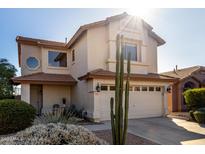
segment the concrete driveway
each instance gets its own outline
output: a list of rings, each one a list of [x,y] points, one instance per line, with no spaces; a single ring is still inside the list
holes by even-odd
[[[159,144],[166,145],[171,145],[190,144],[204,144],[205,146],[205,125],[200,125],[196,123],[184,120],[172,118],[165,118],[159,117],[161,118],[153,118],[135,119],[129,120],[128,132],[142,137],[150,140]],[[86,125],[85,127],[93,131],[110,129],[110,121],[106,121],[102,124],[92,125]]]

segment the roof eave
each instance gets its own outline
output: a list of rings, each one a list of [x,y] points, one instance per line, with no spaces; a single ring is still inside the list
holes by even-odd
[[[41,84],[56,85],[67,85],[72,86],[77,84],[77,81],[66,82],[52,81],[42,81],[28,80],[12,80],[14,85],[24,84],[28,83],[29,84]]]
[[[148,81],[146,80],[153,81],[157,81],[166,82],[170,82],[174,83],[178,81],[179,80],[178,78],[162,79],[157,78],[145,77],[134,77],[130,76],[130,80],[133,81],[137,80],[144,81]],[[115,79],[115,75],[99,75],[87,74],[78,78],[80,81],[83,80],[98,79]]]
[[[159,46],[163,45],[167,42],[159,36],[154,32],[153,31],[149,31],[148,34],[156,40],[158,44],[158,46]]]

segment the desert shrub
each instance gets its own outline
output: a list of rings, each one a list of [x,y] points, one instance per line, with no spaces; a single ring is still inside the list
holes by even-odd
[[[65,108],[65,110],[63,111],[70,113],[68,112],[72,112],[76,117],[83,118],[83,119],[86,118],[87,111],[86,113],[84,109],[85,108],[77,109],[75,105],[72,104],[70,107]]]
[[[87,129],[83,127],[79,126],[64,124],[59,123],[57,124],[49,123],[51,124],[43,124],[35,125],[23,131],[17,133],[16,135],[5,138],[0,139],[0,144],[8,145],[48,145],[46,144],[53,145],[60,145],[64,144],[75,145],[90,145],[107,144],[105,141],[100,139],[94,134]]]
[[[194,112],[193,113],[194,117],[198,123],[205,123],[205,108],[200,108],[198,109]]]
[[[57,123],[74,124],[75,124],[83,120],[83,119],[80,118],[76,115],[77,114],[71,111],[59,110],[54,111],[56,112],[45,111],[40,115],[42,116],[37,116],[34,122],[34,124],[40,124]]]
[[[205,88],[197,88],[193,89],[190,89],[184,92],[184,95],[185,101],[187,105],[188,110],[192,110],[194,111],[199,108],[205,107]]]
[[[35,117],[35,108],[29,104],[25,102],[18,100],[10,99],[6,99],[4,100],[0,100],[0,134],[5,134],[17,132],[17,131],[22,130],[30,126],[31,126],[32,123]]]

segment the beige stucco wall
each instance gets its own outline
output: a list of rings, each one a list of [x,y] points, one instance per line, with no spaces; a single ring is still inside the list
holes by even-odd
[[[116,38],[117,34],[123,34],[125,41],[129,43],[135,43],[138,47],[138,51],[137,55],[139,60],[131,62],[131,73],[139,73],[143,74],[150,73],[157,73],[157,41],[152,38],[148,35],[148,30],[144,27],[141,19],[128,17],[117,21],[110,22],[109,24],[100,27],[94,28],[89,29],[87,33],[88,65],[88,71],[93,70],[99,68],[107,69],[111,71],[115,71],[116,42]]]
[[[72,87],[71,92],[71,103],[75,105],[78,109],[80,109],[84,108],[87,112],[92,113],[93,109],[93,105],[92,107],[93,102],[91,101],[92,99],[88,92],[90,87],[92,83],[85,81],[79,81],[78,78],[79,77],[85,75],[88,71],[88,51],[87,45],[88,47],[87,40],[87,33],[85,33],[74,45],[70,50],[70,55],[73,48],[75,51],[75,61],[73,62],[72,63],[71,56],[69,57],[70,67],[71,65],[70,70],[72,75],[78,82],[75,86]]]
[[[21,75],[31,74],[34,73],[41,72],[57,74],[69,74],[70,72],[70,65],[69,56],[70,58],[69,50],[58,50],[49,48],[45,48],[28,45],[21,45]],[[67,53],[67,67],[56,67],[48,66],[48,51],[55,51]],[[38,59],[40,63],[40,66],[36,69],[29,69],[26,64],[26,59],[30,57],[34,57]]]
[[[80,81],[76,86],[72,87],[71,94],[72,105],[73,103],[78,109],[82,109],[83,108],[86,112],[87,110],[88,116],[89,117],[93,117],[94,105],[94,96],[92,94],[93,89],[93,85],[92,81]]]
[[[88,71],[91,71],[99,68],[106,69],[106,65],[108,58],[108,31],[106,26],[100,26],[102,27],[93,28],[89,29],[87,33],[87,39],[88,63]]]
[[[149,37],[149,42],[147,46],[146,61],[146,62],[148,65],[148,72],[155,73],[157,73],[158,69],[157,68],[157,43],[153,38]]]
[[[21,100],[22,100],[30,104],[30,84],[21,84]]]
[[[23,75],[39,72],[43,71],[42,70],[42,66],[41,68],[42,64],[41,49],[40,47],[25,45],[21,45],[21,58],[20,56],[21,60],[21,75]],[[27,58],[29,58],[30,57],[35,57],[39,60],[40,64],[40,68],[39,66],[38,69],[34,70],[28,68],[26,64]]]
[[[74,78],[77,78],[81,76],[86,74],[88,70],[88,56],[87,58],[88,54],[87,41],[87,33],[85,33],[85,34],[81,36],[81,37],[74,45],[70,50],[69,54],[70,56],[69,55],[70,72]],[[71,51],[74,50],[75,50],[75,60],[76,61],[72,62],[71,55]]]
[[[62,104],[62,98],[66,98],[66,104],[69,105],[70,105],[71,101],[70,87],[68,86],[49,85],[43,85],[43,106],[44,110],[45,110],[49,109],[48,110],[52,109],[53,104]]]

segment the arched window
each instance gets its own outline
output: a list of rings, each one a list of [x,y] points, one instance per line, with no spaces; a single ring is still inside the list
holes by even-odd
[[[183,91],[187,91],[186,90],[195,88],[195,84],[193,82],[189,81],[185,83],[184,86]]]

